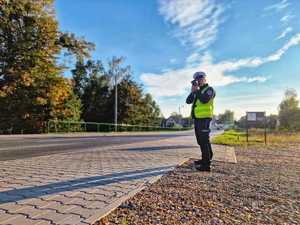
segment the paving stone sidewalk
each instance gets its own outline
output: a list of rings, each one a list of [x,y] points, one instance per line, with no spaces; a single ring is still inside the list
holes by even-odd
[[[21,225],[72,224],[92,224],[129,197],[133,195],[144,187],[172,169],[177,165],[191,157],[199,157],[200,151],[193,136],[181,136],[183,137],[116,146],[83,150],[72,153],[64,153],[16,160],[2,161],[0,165],[0,225]],[[221,146],[214,146],[215,160],[230,162],[236,162],[234,151],[232,148]]]

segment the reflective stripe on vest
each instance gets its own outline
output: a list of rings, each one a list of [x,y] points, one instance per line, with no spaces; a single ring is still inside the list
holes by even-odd
[[[213,117],[214,105],[214,98],[213,98],[207,103],[202,103],[197,97],[195,104],[194,110],[194,114],[195,118],[211,118]],[[209,87],[210,86],[206,86],[201,92],[202,95]]]

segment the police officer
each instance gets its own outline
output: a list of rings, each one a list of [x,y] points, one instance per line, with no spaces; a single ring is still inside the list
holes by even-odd
[[[206,81],[206,74],[203,72],[196,72],[193,77],[194,79],[192,82],[192,88],[191,92],[187,98],[186,101],[187,104],[192,104],[192,117],[194,120],[194,126],[196,138],[201,150],[202,155],[202,159],[195,162],[195,166],[197,170],[202,171],[210,171],[210,166],[213,155],[211,144],[209,139],[210,129],[210,123],[212,119],[213,115],[214,105],[215,92],[213,88],[208,85]]]

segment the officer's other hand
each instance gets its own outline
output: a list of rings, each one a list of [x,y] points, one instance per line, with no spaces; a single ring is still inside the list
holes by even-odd
[[[196,85],[192,85],[192,92],[194,93],[198,90],[198,86]]]

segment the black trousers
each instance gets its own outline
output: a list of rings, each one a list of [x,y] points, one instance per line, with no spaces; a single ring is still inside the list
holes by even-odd
[[[205,166],[210,166],[213,155],[212,149],[210,141],[210,126],[211,118],[205,118],[201,119],[194,119],[194,126],[196,138],[201,150],[202,156],[202,165]]]

